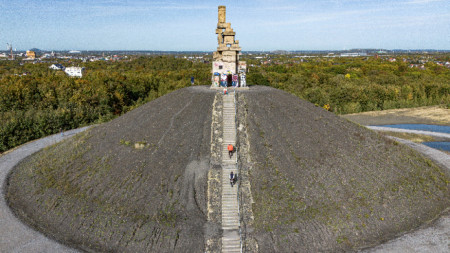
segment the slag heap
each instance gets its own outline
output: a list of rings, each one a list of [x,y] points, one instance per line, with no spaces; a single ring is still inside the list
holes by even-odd
[[[213,69],[212,67],[213,76],[212,87],[227,86],[242,87],[246,86],[245,76],[246,68],[246,62],[242,61],[239,61],[239,57],[241,50],[238,40],[235,40],[235,33],[231,27],[231,24],[226,22],[226,6],[218,6],[218,22],[216,32],[218,40],[218,46],[217,51],[213,53]]]

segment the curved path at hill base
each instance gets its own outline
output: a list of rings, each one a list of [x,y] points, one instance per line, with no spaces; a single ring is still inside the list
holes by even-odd
[[[398,133],[409,133],[416,134],[425,135],[442,138],[446,138],[450,139],[450,134],[445,133],[435,132],[420,130],[415,130],[396,128],[389,127],[371,126],[365,126],[368,128],[377,131],[400,132]]]
[[[423,252],[444,253],[449,252],[450,224],[450,213],[448,210],[444,215],[432,223],[424,226],[424,227],[377,246],[373,248],[361,251],[367,253],[380,253],[384,252],[399,253],[410,252],[408,253]],[[394,137],[390,137],[393,139],[412,148],[428,157],[448,170],[450,170],[450,156],[442,152],[422,144],[420,144]]]
[[[52,135],[29,143],[21,146],[6,154],[0,156],[0,182],[2,190],[0,200],[0,252],[47,252],[78,252],[46,237],[42,234],[23,224],[11,211],[6,202],[4,192],[6,185],[6,180],[9,173],[15,166],[25,158],[42,149],[48,146],[61,141],[89,128],[89,126],[65,132],[63,136],[59,134]]]

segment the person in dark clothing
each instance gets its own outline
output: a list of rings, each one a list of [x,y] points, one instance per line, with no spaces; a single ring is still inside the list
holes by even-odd
[[[233,187],[237,180],[237,174],[234,174],[233,171],[230,173],[230,183],[232,187]]]
[[[233,173],[233,172],[232,170],[229,177],[231,186],[233,187],[234,177],[235,177]]]

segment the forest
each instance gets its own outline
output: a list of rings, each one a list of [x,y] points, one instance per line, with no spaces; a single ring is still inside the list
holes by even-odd
[[[279,56],[262,62],[249,59],[247,64],[253,64],[247,76],[247,83],[254,84],[267,85],[289,92],[337,114],[345,114],[369,111],[436,105],[450,107],[450,68],[442,66],[431,60],[425,62],[418,57],[409,55],[394,58],[382,59],[373,57],[311,58],[293,60],[288,58]],[[449,61],[448,56],[442,56],[441,61]]]
[[[62,71],[49,69],[50,62],[32,63],[24,63],[19,60],[11,61],[0,61],[0,153],[34,139],[81,126],[108,121],[132,109],[177,89],[190,86],[190,78],[195,77],[195,85],[210,85],[211,59],[197,61],[171,56],[141,56],[127,61],[106,61],[84,62],[76,59],[62,64],[86,67],[86,72],[82,78],[70,78]],[[363,57],[328,58],[324,57],[298,58],[281,55],[271,55],[262,60],[246,54],[242,58],[248,62],[247,85],[266,85],[284,90],[337,114],[343,114],[377,110],[434,105],[450,106],[450,69],[431,60],[424,63],[419,56],[408,55],[408,61],[404,61],[400,55],[394,63],[383,58]],[[448,55],[442,55],[440,61],[450,61]],[[411,65],[415,61],[421,64]]]
[[[86,125],[105,122],[143,104],[177,89],[190,86],[190,77],[194,76],[197,84],[202,85],[208,84],[210,79],[209,70],[209,65],[202,63],[196,63],[183,59],[177,59],[173,57],[156,57],[140,57],[131,61],[115,62],[101,61],[89,62],[73,61],[68,64],[85,67],[86,71],[82,78],[70,78],[62,71],[49,69],[50,63],[28,63],[22,64],[18,61],[0,61],[0,153],[23,143],[52,134]]]

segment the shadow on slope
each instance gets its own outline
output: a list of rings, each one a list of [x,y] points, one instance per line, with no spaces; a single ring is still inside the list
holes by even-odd
[[[52,237],[67,244],[87,251],[144,252],[152,251],[163,252],[183,251],[198,252],[204,251],[204,227],[206,223],[206,176],[209,166],[211,127],[211,111],[215,93],[204,87],[192,87],[179,90],[157,99],[118,118],[68,140],[43,150],[28,158],[12,171],[8,181],[7,197],[10,205],[16,214],[32,226]]]
[[[241,93],[240,98],[239,116],[241,120],[247,115],[245,123],[248,130],[251,158],[253,165],[250,171],[250,179],[253,197],[254,231],[248,236],[257,240],[261,252],[302,252],[347,251],[372,246],[418,226],[438,216],[450,203],[449,178],[448,171],[442,170],[428,160],[409,148],[381,136],[365,128],[350,122],[285,92],[266,87],[253,87],[250,91]]]

